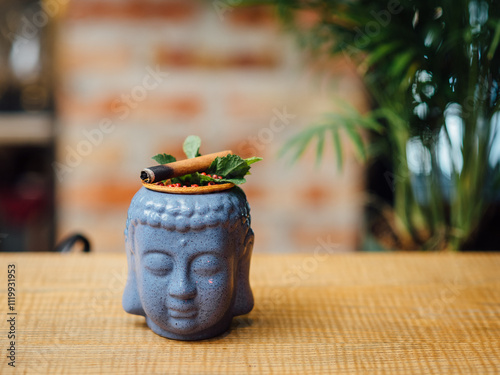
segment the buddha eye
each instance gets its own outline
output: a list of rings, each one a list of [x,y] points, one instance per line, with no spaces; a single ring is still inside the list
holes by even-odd
[[[150,252],[144,256],[143,260],[143,264],[146,269],[152,273],[157,276],[164,276],[170,273],[173,269],[174,264],[172,259],[169,255],[158,252]]]
[[[222,270],[223,264],[222,260],[214,255],[208,254],[203,255],[199,256],[192,262],[191,269],[196,275],[203,276],[212,276],[216,274]]]

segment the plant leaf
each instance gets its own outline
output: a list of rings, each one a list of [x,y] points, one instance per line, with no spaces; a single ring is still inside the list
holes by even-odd
[[[199,150],[201,145],[201,141],[200,137],[193,135],[189,135],[185,140],[183,146],[183,150],[185,154],[188,159],[200,156]]]
[[[500,23],[497,23],[493,39],[490,45],[487,56],[488,60],[492,60],[496,50],[499,44],[500,40]]]
[[[341,143],[339,134],[337,129],[336,128],[332,128],[332,132],[334,148],[336,155],[337,163],[337,167],[339,171],[342,170],[343,162],[343,156]]]
[[[366,155],[365,146],[363,141],[360,135],[356,129],[347,124],[344,128],[346,132],[350,138],[354,146],[357,153],[357,155],[361,161],[365,161],[366,159]]]
[[[244,161],[248,164],[246,165],[250,165],[259,161],[264,160],[260,157],[252,157],[250,158],[244,159]]]
[[[319,132],[318,135],[318,141],[316,151],[316,165],[318,166],[321,162],[322,157],[324,148],[324,142],[325,140],[324,133]]]
[[[177,161],[176,160],[176,158],[169,154],[164,153],[162,154],[158,154],[152,157],[153,160],[160,164],[166,164]]]
[[[247,162],[237,155],[230,155],[232,154],[222,157],[218,157],[215,159],[207,170],[207,173],[214,174],[221,176],[227,179],[230,178],[243,178],[249,170],[251,166]]]
[[[245,178],[231,178],[215,179],[210,176],[206,175],[201,175],[200,173],[196,172],[191,175],[190,182],[191,184],[195,183],[200,185],[204,182],[208,183],[209,182],[215,182],[219,184],[222,183],[232,183],[236,185],[238,185],[246,182]]]
[[[383,44],[374,49],[367,57],[363,64],[365,65],[365,70],[377,63],[399,47],[400,47],[399,42],[393,42],[391,43]]]
[[[288,151],[295,150],[294,154],[291,158],[291,164],[295,163],[305,151],[305,150],[316,133],[317,134],[325,125],[317,125],[306,129],[300,132],[289,140],[284,145],[279,152],[279,156],[284,156]]]
[[[246,179],[244,178],[231,178],[227,179],[218,180],[216,181],[223,182],[232,183],[236,185],[238,185],[242,184],[246,182]]]

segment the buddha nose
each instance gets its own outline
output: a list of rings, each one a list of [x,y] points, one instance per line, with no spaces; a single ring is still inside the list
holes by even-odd
[[[185,300],[194,298],[197,292],[195,284],[191,282],[189,276],[185,270],[176,270],[169,284],[168,291],[169,295],[172,297]]]

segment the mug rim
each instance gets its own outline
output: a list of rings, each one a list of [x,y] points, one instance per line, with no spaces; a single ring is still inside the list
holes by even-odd
[[[150,183],[142,182],[142,185],[146,188],[153,191],[164,193],[180,194],[184,195],[201,194],[206,194],[211,193],[218,192],[230,189],[236,185],[232,183],[217,184],[208,186],[186,187],[172,187],[157,185],[154,183]]]

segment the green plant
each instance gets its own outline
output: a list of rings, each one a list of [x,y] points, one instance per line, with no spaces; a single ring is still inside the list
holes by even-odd
[[[353,143],[360,158],[371,157],[371,150],[381,150],[391,157],[393,168],[391,180],[394,184],[393,230],[402,248],[445,249],[460,249],[473,235],[491,202],[499,192],[500,170],[498,151],[500,139],[500,54],[498,46],[500,41],[500,3],[495,0],[463,0],[417,1],[335,0],[327,1],[276,0],[257,2],[275,4],[282,18],[298,36],[302,44],[320,53],[346,56],[355,62],[373,100],[373,110],[363,116],[349,107],[341,113],[326,115],[323,123],[312,125],[288,141],[283,149],[283,154],[291,153],[294,161],[316,139],[317,160],[321,159],[326,137],[332,137],[339,165],[343,164],[340,132],[345,132]],[[317,21],[307,29],[301,27],[298,15],[303,9],[316,14]],[[377,141],[383,144],[366,146],[361,135],[366,130],[382,135]]]

